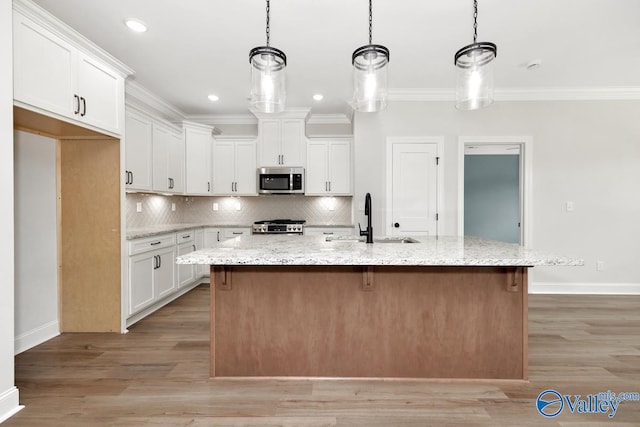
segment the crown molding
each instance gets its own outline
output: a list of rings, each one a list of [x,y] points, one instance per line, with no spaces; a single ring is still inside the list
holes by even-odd
[[[252,114],[246,113],[248,114],[190,114],[185,116],[186,120],[214,125],[226,124],[229,125],[257,125],[258,119]]]
[[[134,105],[147,110],[151,109],[156,114],[170,121],[183,121],[186,117],[184,113],[166,101],[148,90],[141,85],[131,80],[125,80],[125,93],[126,103],[129,105]]]
[[[496,89],[494,95],[495,101],[562,101],[585,100],[640,100],[640,87],[592,87],[558,88],[541,87],[537,88],[522,88]],[[455,101],[455,90],[449,89],[408,89],[389,89],[388,94],[388,101],[407,101],[411,102],[424,101]]]
[[[351,120],[347,115],[343,114],[312,114],[308,120],[306,124],[344,124],[351,125]]]
[[[111,67],[124,78],[134,74],[134,70],[129,67],[85,37],[43,8],[29,0],[13,0],[13,10],[18,11],[41,26],[72,45],[79,50],[91,55]]]
[[[254,109],[250,108],[250,112],[259,119],[289,119],[287,118],[296,119],[303,119],[306,121],[309,117],[311,109],[309,108],[289,108],[284,111],[280,113],[266,113],[260,112]]]

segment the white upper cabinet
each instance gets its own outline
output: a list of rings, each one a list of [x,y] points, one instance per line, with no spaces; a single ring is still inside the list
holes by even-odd
[[[185,155],[183,135],[177,131],[172,130],[166,127],[154,123],[153,128],[153,190],[165,193],[173,193],[180,194],[184,192],[184,171]]]
[[[93,127],[119,136],[123,131],[124,103],[124,78],[121,73],[84,52],[62,37],[47,29],[21,13],[14,11],[14,98],[16,105],[46,114],[68,119],[82,126]]]
[[[212,148],[213,138],[211,133],[213,128],[191,123],[183,122],[185,143],[185,172],[186,194],[191,195],[212,195],[212,162]]]
[[[240,139],[229,139],[219,138],[214,142],[213,157],[213,191],[215,195],[256,195],[256,144],[254,140]]]
[[[352,173],[351,158],[351,139],[333,139],[329,140],[321,139],[314,139],[309,141],[307,151],[306,188],[305,195],[352,195],[351,180]]]
[[[288,116],[284,118],[266,118],[259,116],[258,164],[259,167],[276,167],[280,166],[289,167],[304,167],[306,158],[305,118],[308,113],[306,110],[302,113],[292,114],[294,115],[282,113]],[[289,116],[295,116],[291,118],[287,118]]]
[[[153,135],[152,131],[153,127],[151,120],[142,115],[127,111],[126,115],[125,138],[125,162],[126,166],[125,175],[125,182],[127,190],[144,190],[148,191],[152,190],[152,159]]]

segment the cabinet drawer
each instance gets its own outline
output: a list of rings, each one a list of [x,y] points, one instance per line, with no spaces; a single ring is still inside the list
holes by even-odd
[[[182,231],[176,233],[177,244],[189,243],[194,241],[195,239],[195,231],[196,230],[192,229],[190,230]]]
[[[316,235],[339,236],[344,236],[355,235],[355,229],[350,227],[341,227],[337,228],[325,227],[316,227],[312,228],[304,228],[304,235]]]
[[[167,234],[159,235],[147,238],[139,239],[134,240],[129,242],[129,255],[133,255],[176,245],[176,234],[172,233],[173,234]]]
[[[250,228],[228,228],[223,230],[223,233],[224,239],[229,239],[237,237],[243,235],[248,235],[252,234]]]

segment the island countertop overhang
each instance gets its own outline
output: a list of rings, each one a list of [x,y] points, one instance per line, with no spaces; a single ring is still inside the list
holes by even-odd
[[[352,239],[336,239],[330,242],[323,236],[310,236],[253,235],[237,237],[214,247],[189,253],[177,258],[177,264],[194,264],[239,266],[243,265],[284,266],[324,266],[386,265],[391,266],[488,266],[523,267],[546,266],[584,266],[583,260],[570,258],[511,244],[472,237],[442,236],[411,236],[418,243],[380,243],[368,244]]]

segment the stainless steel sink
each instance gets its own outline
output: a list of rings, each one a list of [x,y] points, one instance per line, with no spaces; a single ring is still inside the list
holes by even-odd
[[[390,237],[388,238],[375,238],[373,243],[398,243],[402,244],[407,243],[419,243],[419,241],[412,238],[404,237],[406,238],[399,238]],[[330,236],[325,239],[328,242],[365,242],[365,238],[356,236],[340,236],[336,237]]]
[[[412,238],[383,238],[379,239],[374,239],[374,243],[419,243],[419,241]]]

